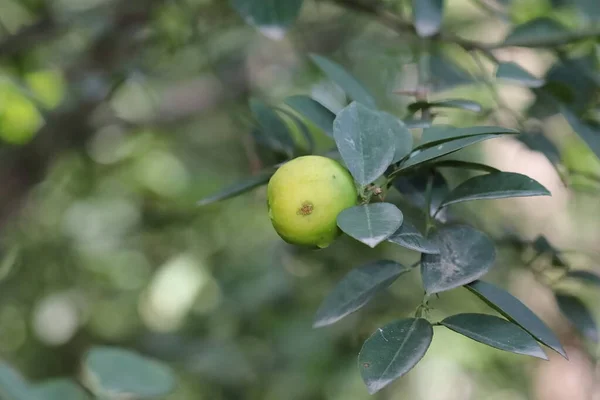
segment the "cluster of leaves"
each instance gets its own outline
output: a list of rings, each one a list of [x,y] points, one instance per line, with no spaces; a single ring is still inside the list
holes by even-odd
[[[352,102],[336,114],[309,96],[295,96],[284,100],[290,110],[269,107],[255,99],[250,106],[259,127],[259,137],[275,151],[290,157],[298,154],[298,144],[281,115],[285,115],[297,125],[312,150],[310,135],[306,126],[306,120],[334,139],[337,148],[329,155],[340,158],[355,179],[363,203],[338,214],[338,225],[346,234],[371,247],[387,241],[421,253],[420,263],[410,268],[392,260],[381,260],[357,267],[344,277],[325,300],[316,315],[314,327],[327,326],[358,310],[402,275],[419,265],[425,294],[413,317],[392,322],[378,329],[366,340],[358,357],[359,370],[370,393],[375,393],[410,370],[425,354],[432,340],[435,326],[444,327],[477,341],[502,350],[547,359],[540,343],[567,358],[557,337],[531,310],[505,290],[480,279],[494,266],[496,254],[494,243],[486,234],[464,223],[448,222],[444,214],[449,205],[469,201],[515,197],[550,195],[549,191],[536,181],[524,175],[500,171],[488,165],[450,159],[446,156],[479,142],[509,135],[518,135],[518,131],[498,126],[475,126],[464,128],[432,124],[432,109],[449,107],[476,112],[483,111],[478,103],[463,98],[429,102],[422,92],[416,91],[417,101],[408,106],[405,121],[378,108],[376,100],[362,84],[340,65],[322,56],[311,55],[312,60],[326,76],[342,88]],[[595,124],[584,119],[585,110],[577,105],[590,103],[588,98],[578,103],[581,93],[573,92],[565,69],[576,65],[593,87],[599,86],[598,76],[585,61],[562,58],[545,79],[537,78],[515,63],[499,63],[491,51],[497,47],[516,46],[531,47],[558,46],[598,34],[593,32],[572,32],[551,19],[537,19],[515,27],[502,44],[487,45],[455,39],[467,50],[478,51],[497,63],[496,78],[530,88],[536,97],[531,114],[537,109],[560,112],[596,155],[600,157],[600,134]],[[428,320],[428,297],[462,286],[504,317],[481,314],[456,314],[437,322]],[[277,27],[284,31],[300,11],[301,1],[281,3],[277,6],[249,1],[237,0],[231,4],[246,20],[262,29]],[[412,27],[418,36],[432,40],[446,40],[440,32],[444,2],[433,0],[414,1]],[[577,297],[558,291],[555,296],[560,310],[586,338],[598,342],[598,330],[589,310]],[[558,280],[571,279],[599,285],[600,277],[587,271],[571,271],[548,241],[541,237],[532,244],[537,256],[552,255],[552,267],[564,270]],[[426,231],[418,231],[415,221],[409,221],[395,204],[384,201],[386,191],[394,187],[410,202],[424,210]],[[200,202],[206,204],[236,195],[267,182],[273,171],[267,172]],[[483,172],[450,190],[439,170],[443,166]],[[556,148],[543,136],[526,132],[522,140],[533,149],[541,151],[556,165]],[[380,18],[379,8],[372,8],[359,1],[336,1]],[[415,144],[410,129],[424,128],[419,142]],[[394,19],[395,29],[406,29]],[[422,113],[420,120],[412,118],[418,112]],[[528,129],[522,122],[519,128]]]
[[[175,383],[174,375],[169,368],[152,360],[133,352],[113,347],[96,347],[89,350],[82,363],[81,380],[81,385],[74,380],[66,378],[53,379],[46,382],[32,384],[28,382],[8,365],[0,364],[0,394],[3,399],[18,400],[56,400],[61,399],[84,400],[93,398],[112,399],[136,399],[141,400],[162,397],[172,391]]]

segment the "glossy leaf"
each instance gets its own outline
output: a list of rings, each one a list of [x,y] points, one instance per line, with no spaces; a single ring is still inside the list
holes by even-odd
[[[363,86],[358,80],[349,73],[340,65],[322,56],[314,54],[309,55],[312,60],[327,76],[330,79],[343,89],[351,99],[364,105],[371,108],[375,108],[376,106],[375,99]]]
[[[552,43],[558,40],[562,40],[568,37],[569,33],[566,28],[554,20],[547,18],[539,18],[527,22],[516,27],[506,38],[503,46],[542,47],[547,43]]]
[[[54,379],[34,386],[31,388],[36,400],[90,400],[91,398],[83,388],[70,379]]]
[[[479,103],[470,100],[460,99],[451,99],[447,100],[433,102],[421,101],[413,103],[408,106],[408,110],[411,112],[415,112],[421,110],[433,108],[452,108],[465,110],[475,112],[481,112],[483,108]]]
[[[422,359],[430,345],[433,337],[433,328],[427,320],[420,318],[416,319],[412,318],[393,322],[379,329],[366,340],[358,356],[359,370],[370,394],[377,392],[408,372]]]
[[[29,400],[34,399],[34,394],[28,383],[17,371],[7,364],[3,362],[0,362],[0,399],[15,400]]]
[[[475,281],[465,287],[482,299],[489,305],[511,321],[519,325],[535,338],[539,341],[560,354],[566,358],[566,354],[556,335],[547,327],[545,323],[541,320],[527,307],[519,300],[504,290],[489,283],[482,281]]]
[[[474,136],[464,137],[459,139],[447,141],[440,144],[415,150],[407,160],[400,164],[400,169],[402,170],[417,166],[428,161],[433,160],[460,150],[471,145],[490,139],[501,137],[501,134],[482,134]]]
[[[434,213],[443,199],[450,192],[445,178],[437,170],[419,170],[416,174],[404,175],[400,175],[393,180],[393,185],[403,196],[408,201],[417,208],[422,209],[426,209],[426,189],[429,176],[433,173],[433,179],[431,199],[431,206],[430,213]]]
[[[491,173],[501,172],[501,171],[491,166],[484,164],[473,162],[458,160],[440,160],[442,161],[437,161],[433,164],[437,167],[444,167],[465,169],[481,171]]]
[[[509,62],[499,63],[496,73],[496,78],[530,88],[537,88],[544,85],[544,80],[536,77],[515,63]]]
[[[287,28],[296,20],[301,10],[303,0],[230,0],[232,6],[242,17],[248,24],[255,26],[264,34],[269,37],[275,39],[279,39],[283,37]]]
[[[438,33],[441,27],[443,16],[444,0],[413,0],[413,18],[415,29],[420,37],[429,37]]]
[[[474,314],[460,314],[449,317],[443,320],[441,324],[454,331],[476,341],[498,349],[517,354],[521,354],[535,357],[547,360],[547,356],[533,337],[517,325],[498,317],[490,315],[472,313]]]
[[[309,154],[314,153],[315,146],[315,142],[313,137],[308,127],[302,119],[295,114],[291,112],[286,109],[278,109],[278,111],[282,113],[288,117],[294,124],[303,138],[306,144],[306,148]]]
[[[401,160],[411,152],[413,145],[413,137],[409,130],[402,121],[391,115],[386,113],[382,113],[382,119],[389,120],[391,128],[392,126],[396,129],[391,130],[395,143],[394,142],[395,151],[394,156],[392,162],[395,163]],[[398,125],[391,124],[391,118],[393,118],[397,121]]]
[[[439,254],[440,250],[434,242],[426,238],[413,224],[406,220],[404,220],[401,227],[391,236],[386,240],[412,250],[429,254]]]
[[[571,111],[565,107],[561,107],[561,111],[573,130],[581,137],[598,158],[600,158],[600,126],[585,122],[580,119]]]
[[[124,399],[148,399],[165,396],[173,390],[175,381],[172,371],[164,365],[156,361],[123,349],[111,347],[94,347],[87,354],[84,361],[84,383],[94,395],[101,398]]]
[[[549,196],[550,192],[546,188],[536,181],[522,174],[506,172],[496,172],[492,173],[476,176],[465,181],[451,191],[441,204],[441,207],[467,201],[497,199],[515,197]]]
[[[283,152],[290,156],[293,154],[295,146],[291,135],[286,124],[276,112],[261,101],[257,99],[250,99],[250,108],[260,127],[260,131],[267,143],[272,149]]]
[[[219,201],[228,199],[242,194],[267,183],[274,172],[266,172],[249,178],[232,186],[228,186],[223,190],[213,195],[200,200],[196,205],[203,206],[208,205]]]
[[[395,155],[396,136],[403,128],[400,121],[396,118],[388,114],[374,111],[358,103],[354,102],[339,112],[334,122],[334,138],[341,156],[357,183],[364,186],[374,181],[381,176],[392,162]]]
[[[580,281],[584,283],[588,283],[600,286],[600,275],[596,273],[590,271],[580,270],[574,270],[567,273],[566,278],[568,278]]]
[[[324,301],[317,312],[313,326],[318,327],[326,326],[334,323],[363,307],[379,292],[386,288],[398,278],[402,274],[411,270],[393,261],[383,260],[379,260],[354,269],[342,279]]]
[[[298,95],[290,97],[285,100],[285,103],[290,107],[313,123],[325,132],[328,136],[333,137],[333,123],[336,115],[320,103],[313,99],[307,96]]]
[[[437,125],[424,130],[421,138],[421,142],[418,145],[417,149],[425,149],[441,143],[452,141],[463,138],[491,134],[517,134],[520,132],[508,128],[493,126],[476,126],[464,128],[459,128],[447,125]]]
[[[419,129],[428,128],[432,126],[433,122],[433,120],[429,119],[405,119],[404,122],[405,126],[410,129]]]
[[[494,244],[484,233],[465,225],[443,226],[432,235],[431,239],[440,250],[440,254],[423,254],[421,258],[421,273],[425,291],[429,294],[434,294],[456,288],[472,282],[486,274],[494,264],[496,255]]]
[[[557,303],[561,311],[573,325],[583,336],[592,341],[597,343],[599,339],[598,327],[594,319],[592,314],[584,303],[576,297],[564,294],[556,294]]]
[[[390,203],[373,203],[359,206],[346,209],[339,214],[337,218],[337,222],[340,229],[350,236],[373,248],[396,232],[403,222],[403,214],[396,206]]]

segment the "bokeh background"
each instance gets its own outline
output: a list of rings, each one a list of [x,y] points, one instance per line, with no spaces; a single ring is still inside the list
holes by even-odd
[[[481,114],[444,109],[436,122],[463,126],[486,123],[521,128],[519,115],[532,114],[525,122],[531,139],[543,131],[550,158],[518,139],[496,139],[458,154],[461,158],[486,162],[500,169],[528,174],[551,190],[553,197],[494,201],[451,208],[454,213],[498,240],[498,260],[488,279],[508,288],[559,333],[570,357],[569,362],[551,353],[549,363],[494,350],[437,326],[432,348],[413,371],[377,396],[368,396],[355,363],[362,343],[378,326],[413,312],[423,293],[417,272],[404,277],[366,308],[329,328],[311,329],[313,314],[335,282],[352,268],[373,259],[391,258],[409,266],[419,255],[388,243],[371,250],[345,236],[323,251],[299,250],[280,241],[269,223],[264,187],[219,203],[199,208],[195,202],[282,160],[255,140],[248,102],[251,95],[276,105],[292,94],[309,94],[336,112],[347,102],[342,91],[323,76],[307,57],[309,51],[325,55],[345,66],[376,95],[383,108],[403,118],[410,99],[393,93],[394,89],[413,89],[416,83],[415,42],[376,25],[368,18],[323,1],[307,0],[298,22],[283,39],[277,32],[261,32],[247,24],[222,0],[0,0],[0,356],[33,381],[78,374],[82,354],[93,344],[115,344],[170,362],[178,374],[178,389],[168,399],[319,400],[407,399],[416,400],[583,400],[600,399],[598,349],[582,341],[559,313],[552,296],[525,265],[529,246],[516,246],[507,237],[530,241],[543,233],[574,267],[598,271],[600,228],[600,163],[561,116],[546,113],[530,90],[502,84],[495,87],[504,105],[499,106],[493,91],[476,76],[483,73],[463,49],[449,44],[440,48],[432,65],[439,87],[433,98],[465,97],[480,102],[489,113]],[[486,42],[501,41],[513,24],[546,15],[573,28],[595,23],[575,2],[542,0],[498,1],[452,0],[446,10],[443,29]],[[515,61],[540,78],[552,68],[557,59],[553,51],[509,48],[494,52],[501,61]],[[493,312],[464,289],[456,289],[432,301],[434,318],[467,311]],[[579,99],[593,109],[599,88],[567,73]],[[569,54],[598,65],[598,43],[588,42],[568,47]],[[600,321],[599,290],[583,286],[569,287],[586,300]],[[334,143],[315,127],[310,127],[320,153],[329,150]],[[443,170],[453,186],[469,175]],[[401,12],[409,12],[409,1],[386,1]],[[492,66],[484,62],[483,70],[493,75]],[[400,196],[392,192],[391,199],[402,205]]]

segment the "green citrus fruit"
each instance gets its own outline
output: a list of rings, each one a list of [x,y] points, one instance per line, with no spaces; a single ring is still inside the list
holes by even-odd
[[[357,194],[353,179],[349,172],[336,161],[325,157],[317,156],[303,156],[295,159],[283,165],[271,178],[268,185],[268,198],[269,214],[274,227],[282,239],[289,243],[301,245],[324,247],[329,246],[340,233],[336,220],[339,213],[343,210],[357,204]]]

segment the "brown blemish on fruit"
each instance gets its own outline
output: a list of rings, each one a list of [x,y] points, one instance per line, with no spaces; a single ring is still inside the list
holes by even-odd
[[[308,201],[304,201],[306,202],[303,202],[301,207],[298,209],[297,214],[297,215],[301,215],[305,216],[310,215],[313,211],[314,207],[312,202]]]

